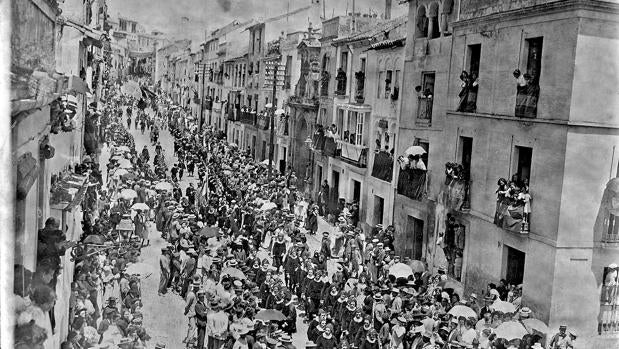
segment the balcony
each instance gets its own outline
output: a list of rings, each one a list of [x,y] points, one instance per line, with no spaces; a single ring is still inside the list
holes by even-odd
[[[387,151],[382,150],[375,153],[371,176],[387,182],[391,182],[392,180],[393,169],[394,161],[393,156]]]
[[[271,122],[270,114],[266,112],[263,112],[257,115],[257,122],[256,124],[258,129],[263,130],[268,130],[270,126],[270,120]]]
[[[280,136],[288,136],[289,134],[289,116],[287,115],[281,115],[277,123],[277,135]]]
[[[328,71],[324,71],[322,72],[321,81],[321,86],[320,95],[323,96],[328,96],[329,91],[329,87],[330,75]]]
[[[251,125],[255,125],[256,121],[256,113],[254,112],[245,111],[241,111],[240,116],[240,121],[243,123]]]
[[[367,163],[368,147],[365,146],[348,143],[341,141],[336,141],[341,147],[339,157],[346,162],[361,168],[367,168]]]
[[[521,74],[517,71],[520,75],[517,79],[517,92],[516,99],[515,116],[521,118],[536,118],[537,114],[537,104],[540,90],[540,86],[528,74]]]
[[[420,201],[427,193],[429,171],[418,169],[403,168],[405,169],[400,169],[398,178],[397,189],[397,193],[411,199]]]
[[[341,67],[338,71],[336,78],[337,85],[336,86],[335,94],[339,96],[343,96],[347,94],[346,93],[347,78],[346,74]]]
[[[234,107],[230,107],[228,110],[228,120],[233,122],[240,121],[240,108],[238,105]]]
[[[364,90],[365,74],[363,71],[359,71],[355,73],[356,84],[355,97],[356,102],[362,104],[364,103]]]
[[[418,108],[417,115],[416,124],[421,125],[425,125],[430,126],[431,124],[432,118],[433,100],[432,96],[418,96]]]

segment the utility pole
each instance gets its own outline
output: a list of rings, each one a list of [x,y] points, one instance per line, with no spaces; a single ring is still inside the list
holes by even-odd
[[[268,175],[269,179],[272,179],[273,171],[272,166],[273,168],[274,144],[274,122],[276,107],[277,107],[276,102],[276,94],[277,76],[279,65],[279,59],[281,59],[280,55],[275,61],[273,71],[273,78],[272,101],[272,107],[270,113],[270,137],[269,158],[269,162]]]

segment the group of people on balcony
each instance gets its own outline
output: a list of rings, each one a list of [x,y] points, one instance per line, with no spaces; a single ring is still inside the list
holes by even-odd
[[[497,204],[494,222],[496,225],[504,227],[509,223],[504,220],[509,217],[517,221],[521,221],[520,230],[523,233],[528,233],[530,229],[530,225],[531,205],[532,197],[529,192],[529,183],[527,178],[520,178],[518,174],[514,174],[509,182],[504,178],[500,178],[497,183],[498,187],[496,191],[497,197]]]
[[[461,90],[459,94],[460,100],[457,111],[462,112],[476,112],[476,103],[477,95],[479,84],[479,79],[476,72],[467,73],[466,71],[462,71],[460,75],[461,85]]]

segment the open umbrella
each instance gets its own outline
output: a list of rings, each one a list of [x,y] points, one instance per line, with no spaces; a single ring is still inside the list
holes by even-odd
[[[207,238],[209,238],[217,236],[219,229],[218,227],[210,227],[206,226],[204,227],[197,233]]]
[[[265,322],[274,321],[282,321],[286,319],[286,316],[281,312],[277,310],[271,309],[266,309],[259,311],[255,316],[255,320],[260,320]]]
[[[117,150],[124,152],[130,152],[130,148],[127,146],[123,146],[125,145],[116,147],[116,151]]]
[[[237,147],[239,146],[235,143],[229,143],[228,145],[231,147]]]
[[[474,310],[467,306],[461,305],[456,305],[450,309],[448,313],[456,317],[458,317],[462,316],[466,318],[477,318],[477,314]]]
[[[124,156],[120,155],[115,155],[110,158],[112,160],[119,160],[124,159]]]
[[[538,319],[533,318],[529,318],[529,319],[522,320],[522,323],[527,330],[532,333],[534,331],[541,332],[539,333],[546,334],[550,332],[550,331],[549,327],[542,321]]]
[[[105,238],[100,235],[90,235],[86,237],[83,242],[86,244],[96,244],[101,245],[105,243]]]
[[[246,277],[244,273],[240,270],[232,267],[227,267],[229,268],[224,268],[221,273],[221,276],[228,275],[235,278],[242,279],[246,279]]]
[[[408,266],[412,269],[414,273],[421,273],[425,271],[425,266],[423,262],[418,260],[411,260],[410,262],[409,260]]]
[[[426,153],[426,151],[423,147],[419,146],[412,146],[408,148],[407,148],[405,152],[405,155],[411,155],[413,156],[418,155],[422,155]]]
[[[150,264],[142,262],[138,262],[140,263],[129,264],[127,268],[125,273],[128,274],[143,274],[152,273],[155,271],[153,266]]]
[[[123,159],[119,161],[119,167],[122,169],[129,169],[133,168],[133,166],[129,159]]]
[[[497,300],[489,307],[495,311],[498,311],[504,313],[515,313],[516,311],[516,307],[511,303],[499,300]]]
[[[261,211],[267,211],[275,208],[278,206],[275,203],[271,202],[266,202],[268,203],[264,203],[260,208]]]
[[[454,281],[448,279],[446,280],[440,281],[438,284],[438,286],[444,289],[449,289],[447,288],[455,289],[460,287],[460,285]]]
[[[413,272],[411,268],[411,267],[406,264],[402,263],[397,263],[395,264],[389,268],[389,274],[394,276],[397,278],[406,278],[414,273]]]
[[[521,323],[513,321],[509,321],[503,323],[496,328],[494,332],[498,338],[503,338],[507,340],[520,339],[529,333]]]
[[[138,195],[136,191],[132,189],[123,189],[119,194],[121,198],[128,200],[132,199],[137,197]]]
[[[114,177],[118,178],[129,173],[128,172],[126,169],[117,169],[114,173]]]
[[[136,203],[130,208],[133,210],[149,210],[150,208],[147,204],[143,203]]]
[[[171,183],[167,182],[160,182],[155,185],[155,189],[158,190],[165,190],[170,191],[173,189],[173,185]]]

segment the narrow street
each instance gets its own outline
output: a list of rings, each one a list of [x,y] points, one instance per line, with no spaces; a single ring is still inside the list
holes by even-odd
[[[167,243],[156,229],[153,222],[148,222],[150,245],[143,248],[138,262],[145,263],[152,266],[152,274],[144,276],[142,280],[142,294],[144,321],[144,325],[151,337],[150,343],[164,342],[169,348],[181,348],[185,346],[182,341],[185,337],[187,329],[187,318],[183,316],[184,300],[178,295],[170,292],[163,296],[159,296],[157,292],[159,280],[159,269],[158,262],[161,250]],[[166,163],[170,166],[178,160],[173,154],[173,147],[174,143],[172,135],[166,130],[162,130],[159,137],[162,147],[165,151]],[[150,138],[148,130],[142,134],[139,128],[135,130],[133,122],[130,131],[134,137],[138,153],[146,146],[152,156],[155,152],[154,147],[150,142]],[[320,217],[318,235],[307,235],[309,247],[313,251],[320,248],[320,239],[324,231],[331,232],[335,229]],[[304,348],[307,340],[307,324],[303,322],[303,317],[297,317],[297,332],[292,336],[293,344],[299,348]],[[183,193],[191,182],[196,183],[196,178],[185,175],[180,182]],[[103,147],[100,157],[102,164],[106,164],[110,156],[108,147]],[[333,273],[335,261],[330,260],[328,264],[329,275]],[[123,125],[126,125],[126,114]]]

